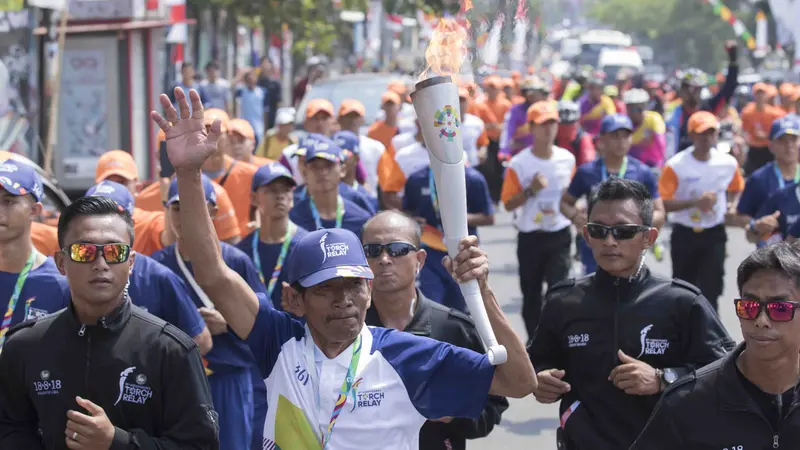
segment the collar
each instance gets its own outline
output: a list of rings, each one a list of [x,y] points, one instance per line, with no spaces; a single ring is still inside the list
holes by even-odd
[[[92,329],[105,329],[112,333],[116,333],[126,326],[132,314],[131,307],[131,302],[126,292],[125,300],[106,316],[99,319],[96,324],[91,325],[87,324],[87,328]],[[68,318],[77,331],[83,326],[76,314],[74,308],[70,293],[69,297]]]
[[[717,378],[717,400],[721,409],[739,411],[743,410],[750,411],[760,411],[758,406],[745,389],[737,373],[738,369],[736,363],[739,356],[745,350],[746,346],[743,341],[731,352],[726,355],[722,360],[721,367],[717,369],[718,373]],[[794,405],[800,404],[800,382],[795,387]]]
[[[432,333],[431,308],[431,301],[425,297],[419,289],[416,289],[417,301],[414,314],[406,327],[403,331],[413,334],[423,336],[430,336]],[[373,301],[366,314],[366,323],[372,326],[385,327],[381,320]]]
[[[341,367],[347,369],[349,368],[353,352],[353,347],[355,341],[334,358],[329,359],[318,347],[314,342],[307,324],[306,327],[306,339],[310,340],[314,355],[314,363],[320,363],[326,360],[332,361]],[[372,334],[365,322],[362,326],[360,333],[362,344],[362,348],[361,352],[362,356],[367,352],[371,353],[372,343]],[[366,358],[362,358],[360,361],[365,361]],[[359,367],[363,364],[359,361]]]
[[[612,288],[618,287],[621,289],[631,288],[641,283],[650,276],[650,270],[642,261],[640,268],[636,274],[630,277],[615,277],[599,267],[597,269],[594,277],[597,284],[603,287]]]

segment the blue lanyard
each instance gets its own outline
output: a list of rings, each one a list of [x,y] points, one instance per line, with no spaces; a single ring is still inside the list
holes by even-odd
[[[253,258],[261,282],[266,284],[267,288],[267,297],[271,298],[273,292],[282,269],[292,239],[297,229],[296,225],[290,221],[288,225],[282,246],[270,279],[267,285],[262,269],[259,251],[259,243],[260,239],[259,234],[260,229],[256,229],[253,234],[252,242]]]
[[[337,203],[335,223],[335,228],[341,228],[342,226],[344,211],[344,206],[342,198],[340,194],[337,198]],[[312,216],[315,222],[316,229],[323,228],[321,222],[321,218],[319,213],[315,205],[313,198],[310,198],[310,205]]]
[[[627,169],[628,160],[627,156],[624,158],[617,176],[618,178],[623,179],[626,173]],[[608,174],[604,159],[600,159],[600,163],[602,176],[602,181],[606,181],[608,178]]]
[[[785,181],[776,161],[773,165],[774,170],[778,183],[779,189],[783,189],[785,186]],[[800,165],[797,165],[793,181],[796,185],[800,180]]]

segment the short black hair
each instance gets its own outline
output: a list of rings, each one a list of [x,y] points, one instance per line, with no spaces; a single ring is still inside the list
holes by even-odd
[[[184,61],[181,66],[181,70],[185,69],[186,68],[192,68],[194,67],[192,63],[188,61]]]
[[[624,179],[616,177],[611,177],[606,180],[601,182],[590,194],[588,200],[588,214],[590,217],[593,207],[600,201],[619,201],[632,200],[636,202],[639,207],[639,215],[644,226],[652,226],[653,218],[653,199],[647,188],[641,183],[637,181]]]
[[[70,223],[77,218],[89,216],[104,216],[111,215],[121,217],[126,223],[130,240],[130,245],[133,246],[134,240],[134,223],[131,214],[125,209],[121,207],[114,201],[106,197],[98,196],[86,196],[80,198],[68,206],[61,214],[58,223],[58,242],[60,249],[65,246],[65,239]]]
[[[206,70],[213,69],[217,69],[217,71],[220,67],[219,65],[216,61],[212,61],[208,63],[207,63],[205,67]]]
[[[757,272],[761,270],[773,270],[781,272],[795,282],[797,286],[800,286],[800,244],[791,244],[785,241],[781,241],[758,249],[751,253],[739,266],[737,270],[737,285],[741,295],[743,285]]]
[[[385,210],[375,215],[366,222],[363,226],[361,235],[363,236],[370,225],[377,219],[389,215],[398,217],[405,221],[411,230],[412,244],[416,247],[420,249],[422,232],[420,224],[412,217],[408,214],[397,210]]]

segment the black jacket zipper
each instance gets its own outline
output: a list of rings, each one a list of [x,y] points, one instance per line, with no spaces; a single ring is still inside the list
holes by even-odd
[[[777,450],[780,446],[779,436],[780,438],[780,427],[784,419],[788,418],[800,405],[796,403],[789,410],[784,417],[782,413],[782,407],[779,413],[779,429],[775,430],[770,422],[759,412],[744,408],[728,408],[731,411],[747,413],[755,415],[762,419],[763,422],[767,424],[773,436],[772,448]]]
[[[89,391],[90,382],[89,378],[90,374],[91,346],[91,333],[87,333],[86,325],[82,325],[78,333],[79,336],[83,337],[85,336],[87,341],[86,346],[86,358],[84,380],[84,392],[83,394],[87,399],[91,397]]]
[[[618,359],[619,340],[618,331],[618,323],[619,307],[621,299],[620,298],[620,279],[616,278],[613,283],[615,287],[616,291],[615,295],[614,318],[613,343],[612,354],[613,352],[612,361],[612,368],[617,366],[619,362]]]

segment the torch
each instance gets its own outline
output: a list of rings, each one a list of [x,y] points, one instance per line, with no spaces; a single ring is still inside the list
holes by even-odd
[[[444,235],[444,241],[451,259],[456,257],[460,240],[468,235],[464,156],[460,123],[460,107],[458,89],[449,76],[436,76],[417,83],[411,97],[428,152],[439,200],[439,206]],[[487,352],[488,359],[492,365],[503,364],[507,359],[506,347],[498,344],[482,299],[477,281],[473,280],[459,285]]]

